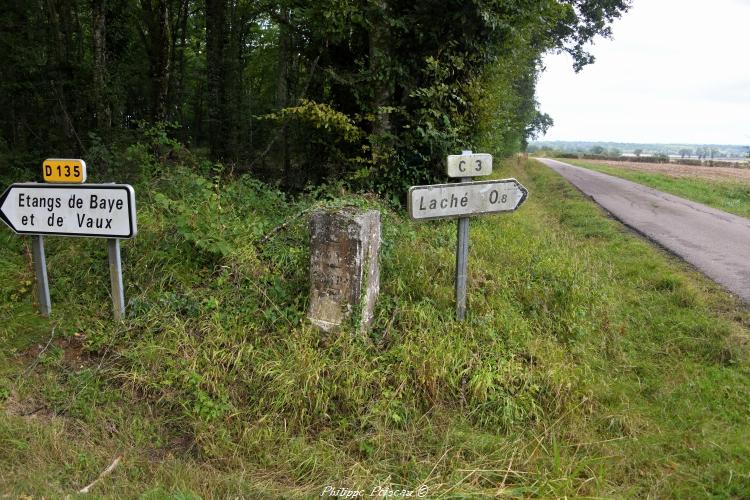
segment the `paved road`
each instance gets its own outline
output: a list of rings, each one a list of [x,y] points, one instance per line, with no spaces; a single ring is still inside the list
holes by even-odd
[[[746,302],[750,304],[750,220],[619,178],[549,159],[538,159],[562,176],[608,211],[617,219],[685,260]]]

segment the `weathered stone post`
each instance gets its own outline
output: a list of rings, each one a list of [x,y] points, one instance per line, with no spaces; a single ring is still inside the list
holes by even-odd
[[[333,211],[319,211],[312,214],[310,222],[311,240],[311,259],[310,272],[311,286],[308,316],[311,322],[326,332],[333,332],[349,323],[361,333],[367,332],[371,325],[379,290],[380,214],[377,210],[363,211],[352,208],[344,208]]]

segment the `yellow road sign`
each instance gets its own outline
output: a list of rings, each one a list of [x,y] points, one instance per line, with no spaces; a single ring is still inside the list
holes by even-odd
[[[43,177],[45,182],[56,183],[85,183],[87,176],[85,161],[80,159],[46,159],[43,164]]]

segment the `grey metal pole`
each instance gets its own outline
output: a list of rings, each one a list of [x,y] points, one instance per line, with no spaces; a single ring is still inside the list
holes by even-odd
[[[462,217],[458,219],[457,230],[456,270],[455,290],[456,300],[456,316],[457,320],[462,321],[465,319],[466,307],[468,264],[469,238],[469,223],[470,219],[467,217]],[[469,182],[472,178],[461,178],[461,182]]]
[[[460,218],[458,222],[458,236],[456,266],[456,318],[460,321],[465,320],[466,307],[467,285],[468,263],[469,229],[469,218]]]
[[[461,321],[465,320],[467,289],[468,263],[469,237],[469,217],[462,217],[458,219],[457,228],[456,272],[455,286],[456,304],[456,316],[457,320]],[[463,177],[459,179],[461,183],[472,181],[471,177]],[[462,155],[472,155],[472,150],[463,150]]]
[[[39,310],[42,316],[49,317],[51,313],[51,303],[48,278],[46,266],[46,261],[43,236],[32,236],[32,255],[36,278],[37,294],[37,298],[39,305]]]
[[[111,290],[115,320],[120,321],[124,316],[125,312],[124,291],[122,275],[120,243],[120,239],[115,238],[108,240],[110,276],[111,284]]]

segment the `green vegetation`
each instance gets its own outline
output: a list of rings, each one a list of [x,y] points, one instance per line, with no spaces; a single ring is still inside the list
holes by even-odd
[[[557,50],[571,53],[577,70],[594,60],[583,48],[597,36],[609,36],[609,25],[628,9],[628,0],[467,0],[373,0],[365,1],[315,0],[49,0],[45,2],[9,2],[0,21],[0,44],[14,49],[0,51],[0,163],[37,176],[40,161],[49,157],[83,157],[99,174],[117,182],[130,173],[121,165],[128,148],[138,141],[138,131],[158,127],[193,150],[208,149],[211,159],[296,193],[330,179],[345,179],[352,187],[400,195],[404,187],[441,175],[444,156],[472,147],[506,157],[522,148],[526,140],[549,127],[551,119],[538,110],[534,89],[544,53]]]
[[[698,273],[622,229],[554,173],[532,161],[499,166],[498,175],[514,175],[531,190],[528,202],[515,214],[473,220],[468,322],[453,322],[454,222],[413,223],[379,198],[348,195],[336,184],[291,198],[249,177],[230,178],[219,171],[162,165],[158,174],[137,184],[140,234],[123,246],[129,316],[121,325],[111,322],[105,246],[102,240],[47,238],[54,316],[47,322],[33,313],[28,241],[0,228],[0,492],[13,496],[64,496],[91,482],[120,454],[120,466],[92,490],[96,495],[161,497],[318,496],[326,485],[368,491],[378,485],[411,488],[427,485],[431,496],[514,495],[518,496],[743,497],[750,491],[750,362],[747,349],[750,313]],[[325,203],[373,206],[383,210],[382,294],[373,333],[365,339],[344,333],[323,337],[306,323],[308,238],[304,212]]]
[[[750,218],[750,184],[746,182],[723,181],[696,177],[679,177],[671,175],[637,171],[597,164],[592,162],[564,159],[568,163],[629,180],[728,212]]]
[[[0,228],[0,495],[58,497],[76,493],[120,457],[119,465],[92,490],[106,497],[318,497],[326,486],[355,490],[427,488],[428,496],[746,496],[750,489],[750,361],[748,353],[749,312],[714,284],[623,230],[552,172],[534,163],[506,162],[497,175],[516,175],[532,194],[519,213],[473,221],[468,322],[453,321],[454,222],[411,223],[399,208],[406,186],[442,176],[444,156],[468,147],[507,157],[552,123],[533,99],[542,56],[553,49],[570,52],[577,70],[594,60],[583,48],[629,7],[627,0],[459,1],[142,0],[11,2],[0,19],[0,66],[0,161],[4,183],[36,178],[43,157],[84,157],[92,182],[131,182],[137,191],[139,235],[122,245],[128,314],[124,322],[112,322],[105,242],[96,239],[46,238],[53,310],[49,321],[35,314],[29,241]],[[372,333],[322,335],[306,321],[309,258],[307,215],[320,206],[378,207],[383,213],[382,293]]]

